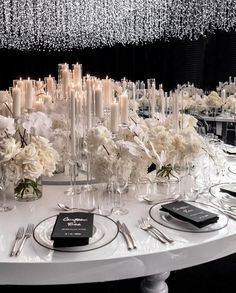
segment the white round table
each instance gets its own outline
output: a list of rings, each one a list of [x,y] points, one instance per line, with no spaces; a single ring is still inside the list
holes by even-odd
[[[162,244],[147,233],[139,228],[138,221],[141,216],[146,217],[151,206],[146,203],[140,202],[133,198],[128,203],[129,214],[122,216],[110,216],[115,220],[119,220],[126,223],[136,240],[138,248],[128,252],[125,242],[120,233],[112,242],[101,248],[92,251],[72,253],[49,250],[39,245],[32,237],[28,239],[22,252],[19,257],[10,257],[9,254],[18,226],[26,227],[28,223],[38,224],[43,219],[58,213],[57,203],[62,201],[65,196],[64,191],[68,186],[50,185],[52,186],[43,186],[43,198],[33,202],[15,202],[16,207],[12,212],[0,213],[0,284],[21,285],[40,285],[86,283],[110,281],[146,276],[141,284],[143,293],[169,292],[165,280],[169,275],[170,271],[184,268],[200,264],[226,256],[235,252],[236,234],[236,221],[230,219],[226,227],[217,231],[205,233],[192,233],[173,230],[156,223],[156,226],[160,228],[176,241],[172,243]]]

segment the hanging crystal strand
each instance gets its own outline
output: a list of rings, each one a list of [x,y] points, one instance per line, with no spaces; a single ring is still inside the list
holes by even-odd
[[[98,1],[90,0],[57,0],[53,1],[39,0],[35,1],[29,0],[20,1],[0,0],[0,48],[12,48],[20,50],[43,49],[61,50],[74,48],[99,47],[106,45],[111,46],[118,43],[123,44],[136,44],[140,42],[151,42],[162,38],[169,39],[170,37],[196,39],[207,33],[211,33],[217,30],[229,31],[235,27],[236,21],[235,17],[236,9],[235,1],[231,0],[191,0],[187,1],[179,0],[102,0]]]

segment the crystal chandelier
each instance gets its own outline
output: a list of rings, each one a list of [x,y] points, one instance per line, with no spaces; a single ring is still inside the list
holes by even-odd
[[[0,48],[11,48],[21,50],[41,49],[58,50],[68,50],[76,48],[111,46],[117,43],[124,44],[133,44],[151,42],[160,39],[169,39],[170,37],[196,39],[204,35],[209,32],[212,33],[217,29],[227,31],[234,28],[236,24],[236,0],[36,0],[0,0]]]

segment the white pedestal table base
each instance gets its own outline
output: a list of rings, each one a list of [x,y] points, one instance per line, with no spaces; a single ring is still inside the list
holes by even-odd
[[[170,272],[166,272],[158,274],[157,274],[145,277],[141,284],[141,292],[144,293],[168,293],[168,287],[165,281],[169,276],[170,274]]]

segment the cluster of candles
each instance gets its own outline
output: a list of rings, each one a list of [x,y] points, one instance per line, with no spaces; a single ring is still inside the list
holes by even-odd
[[[12,98],[12,109],[13,117],[17,119],[23,112],[42,111],[46,110],[48,103],[52,103],[60,101],[67,101],[69,117],[71,129],[71,147],[72,155],[75,155],[76,147],[76,129],[78,120],[82,117],[83,125],[87,132],[94,125],[94,121],[106,122],[106,126],[110,129],[113,134],[117,133],[120,126],[125,127],[129,122],[130,100],[137,100],[142,96],[147,96],[149,101],[149,113],[151,117],[155,117],[157,104],[157,95],[155,79],[147,79],[147,90],[144,82],[133,82],[129,81],[124,78],[120,82],[116,82],[110,78],[100,79],[96,77],[88,75],[82,76],[82,65],[78,63],[72,65],[71,70],[68,63],[58,64],[58,80],[50,75],[43,80],[21,79],[13,81],[13,87],[10,89]],[[167,93],[163,92],[162,85],[159,85],[159,96],[160,100],[159,119],[164,119],[167,112],[172,114],[175,122],[176,131],[179,127],[178,118],[181,102],[179,101],[178,92],[173,93],[168,100]]]
[[[44,104],[49,101],[53,102],[58,99],[69,99],[74,100],[76,109],[75,114],[86,114],[87,118],[87,128],[89,129],[92,125],[92,117],[95,116],[102,120],[106,111],[110,111],[111,115],[111,130],[116,133],[118,129],[118,123],[128,124],[129,97],[128,93],[124,91],[118,98],[114,96],[114,81],[108,77],[101,80],[95,77],[88,76],[82,78],[82,65],[77,63],[72,65],[73,69],[69,70],[69,66],[66,62],[65,64],[59,64],[59,69],[58,84],[55,78],[50,75],[43,80],[33,80],[29,78],[24,80],[20,78],[19,80],[14,80],[11,90],[12,100],[12,110],[14,118],[19,117],[24,111],[42,111]]]
[[[134,82],[129,82],[124,78],[121,83],[121,93],[115,97],[114,89],[115,81],[109,78],[101,79],[91,76],[82,76],[82,65],[78,63],[72,65],[72,71],[67,63],[58,65],[58,82],[50,75],[43,80],[21,79],[13,81],[13,87],[11,88],[12,102],[12,110],[14,118],[18,118],[24,111],[43,111],[44,105],[48,102],[53,102],[59,99],[71,99],[71,105],[74,109],[75,115],[85,114],[87,118],[87,129],[91,128],[92,124],[92,118],[96,117],[103,121],[105,113],[110,113],[110,128],[113,133],[117,133],[119,124],[124,125],[128,124],[129,114],[129,100],[136,98],[136,86]],[[150,87],[151,97],[150,102],[152,111],[152,115],[154,115],[156,103],[155,90],[155,82],[151,82]],[[127,88],[132,89],[127,91]]]

